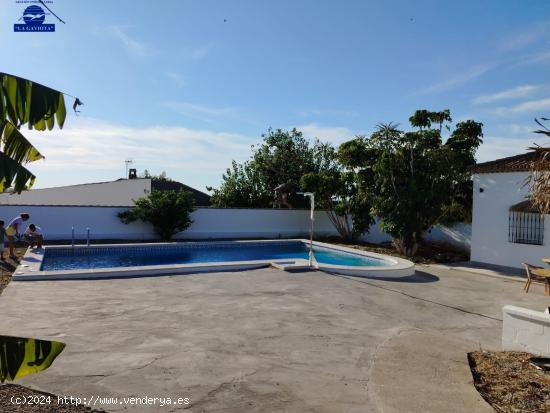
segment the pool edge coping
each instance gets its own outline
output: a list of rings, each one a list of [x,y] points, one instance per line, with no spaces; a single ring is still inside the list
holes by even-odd
[[[72,280],[111,278],[122,278],[169,275],[178,275],[211,272],[236,271],[267,267],[273,263],[293,261],[298,265],[308,264],[308,260],[298,259],[279,259],[198,263],[158,265],[76,270],[41,271],[40,267],[46,249],[60,249],[71,248],[71,245],[54,245],[39,249],[28,249],[13,275],[13,281],[39,281]],[[401,258],[318,241],[313,241],[314,246],[382,260],[392,264],[387,266],[347,266],[331,264],[315,263],[311,269],[348,275],[388,278],[404,277],[414,274],[415,268],[414,263]],[[82,245],[75,245],[74,249],[97,248],[105,247],[118,248],[154,245],[169,246],[179,244],[196,244],[201,245],[246,243],[266,243],[299,242],[309,245],[310,241],[306,239],[298,238],[294,239],[211,241],[170,242],[156,243],[94,244],[90,246]]]

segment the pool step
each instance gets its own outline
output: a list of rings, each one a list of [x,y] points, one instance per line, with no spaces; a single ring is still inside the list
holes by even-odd
[[[287,261],[281,261],[271,262],[271,267],[281,270],[290,272],[305,271],[309,271],[313,269],[309,266],[309,261],[305,260],[291,260]]]

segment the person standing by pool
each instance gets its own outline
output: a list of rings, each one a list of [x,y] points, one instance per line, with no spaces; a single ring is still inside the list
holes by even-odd
[[[25,239],[29,242],[31,249],[36,244],[37,248],[42,248],[43,238],[43,233],[40,227],[35,225],[31,223],[27,228],[24,234]]]
[[[28,213],[22,213],[17,217],[13,218],[6,229],[6,234],[8,238],[9,244],[9,255],[11,259],[16,259],[15,252],[15,237],[19,238],[20,234],[20,230],[23,224],[23,222],[27,221],[30,217]]]

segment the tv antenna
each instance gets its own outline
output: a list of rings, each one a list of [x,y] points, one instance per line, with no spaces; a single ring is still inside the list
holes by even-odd
[[[128,158],[124,161],[125,163],[125,174],[124,178],[127,179],[128,179],[128,170],[130,165],[134,163],[133,159],[129,158]]]

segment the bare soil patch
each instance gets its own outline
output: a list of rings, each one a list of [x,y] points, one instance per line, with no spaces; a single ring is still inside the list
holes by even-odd
[[[475,351],[468,355],[476,389],[489,404],[499,413],[550,413],[550,374],[538,369],[529,363],[532,354],[522,352],[496,351]]]

